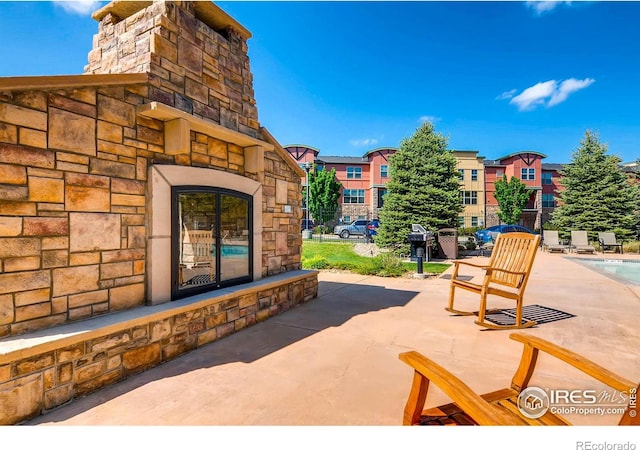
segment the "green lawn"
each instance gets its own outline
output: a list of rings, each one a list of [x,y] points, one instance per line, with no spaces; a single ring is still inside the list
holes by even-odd
[[[331,269],[348,270],[359,274],[397,277],[417,271],[417,264],[413,262],[406,262],[390,254],[381,254],[375,257],[366,257],[360,256],[353,251],[354,244],[341,242],[319,242],[304,240],[302,248],[302,268],[307,269]],[[423,263],[423,270],[424,274],[442,274],[451,264],[433,263]]]

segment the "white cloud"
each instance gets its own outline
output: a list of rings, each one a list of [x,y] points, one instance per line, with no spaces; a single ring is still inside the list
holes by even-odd
[[[555,80],[551,80],[538,83],[526,89],[516,96],[510,99],[510,104],[516,105],[520,111],[526,111],[535,109],[539,105],[550,107],[554,106],[565,101],[568,97],[572,93],[590,86],[595,80],[591,78],[587,78],[580,80],[570,78],[559,83]],[[502,93],[497,99],[504,99],[511,98]]]
[[[555,79],[550,81],[539,83],[526,89],[521,93],[510,100],[510,103],[518,106],[519,110],[525,110],[534,109],[536,105],[543,104],[546,98],[551,96],[555,89],[556,83]]]
[[[378,140],[374,138],[366,138],[364,139],[357,139],[351,140],[349,141],[352,146],[360,147],[363,146],[370,146],[378,144]]]
[[[512,89],[512,90],[504,92],[495,98],[498,100],[500,100],[509,99],[513,97],[517,91],[516,89]]]
[[[527,1],[526,6],[532,9],[539,15],[543,14],[550,11],[563,4],[570,5],[572,1]]]
[[[92,13],[101,7],[100,6],[104,2],[93,0],[75,0],[67,1],[57,0],[53,0],[55,4],[56,4],[63,8],[67,12],[82,15],[86,15]]]
[[[428,115],[424,115],[419,118],[418,121],[421,124],[425,124],[423,123],[429,122],[433,124],[438,122],[442,119],[439,117]]]
[[[568,96],[572,93],[585,88],[595,82],[595,80],[591,78],[587,78],[583,80],[578,80],[571,78],[572,79],[565,80],[560,84],[559,88],[555,90],[548,103],[547,106],[550,107],[560,103],[566,100]]]

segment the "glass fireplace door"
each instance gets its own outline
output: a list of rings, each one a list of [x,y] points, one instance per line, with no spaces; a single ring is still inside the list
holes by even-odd
[[[173,187],[172,262],[172,297],[175,299],[218,288],[251,281],[252,277],[252,244],[251,197],[223,189],[188,187]]]
[[[250,271],[249,260],[250,262],[249,253],[249,204],[248,200],[239,197],[226,195],[221,195],[221,228],[222,232],[221,239],[220,265],[221,273],[221,281],[226,281],[249,276]]]

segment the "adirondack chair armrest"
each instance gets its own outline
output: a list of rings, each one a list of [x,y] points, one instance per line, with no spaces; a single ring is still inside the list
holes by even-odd
[[[399,359],[407,364],[415,370],[412,388],[405,408],[404,419],[404,424],[413,424],[419,421],[428,393],[429,383],[432,382],[474,420],[481,425],[519,425],[519,422],[485,400],[457,377],[435,362],[416,351],[410,351],[399,354]]]
[[[513,271],[505,269],[498,268],[492,267],[486,267],[487,275],[490,275],[492,271],[502,272],[505,273],[515,275],[526,275],[527,272],[519,271]]]
[[[472,263],[467,261],[455,260],[453,261],[452,261],[454,265],[458,266],[461,265],[465,265],[473,267],[483,269],[485,269],[490,266],[486,265]]]
[[[538,350],[557,358],[565,362],[597,380],[621,392],[629,392],[630,388],[635,388],[638,384],[622,377],[578,354],[541,338],[520,333],[512,333],[509,337],[514,340],[523,343],[525,347],[523,357],[528,351],[533,350],[533,357],[529,359],[529,367],[523,368],[523,362],[518,372],[528,372],[527,381],[533,372],[535,366]]]

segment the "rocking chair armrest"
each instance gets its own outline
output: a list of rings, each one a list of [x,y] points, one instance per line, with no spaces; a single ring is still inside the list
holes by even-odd
[[[601,382],[619,391],[624,391],[629,392],[629,388],[634,388],[639,384],[618,375],[594,362],[576,353],[548,341],[535,336],[518,333],[512,333],[509,337],[524,344],[526,349],[527,345],[536,351],[540,350],[565,362]],[[535,364],[535,358],[533,358],[533,364]]]
[[[441,390],[467,414],[480,425],[521,425],[516,420],[485,400],[457,377],[443,367],[416,351],[410,351],[399,354],[399,359],[407,364],[415,370],[413,391],[416,387],[416,377],[420,376],[420,391],[424,390],[424,397],[416,396],[417,402],[414,406],[408,403],[406,407],[415,406],[416,411],[411,411],[410,416],[422,412],[426,398],[429,382],[433,382]],[[405,421],[408,413],[405,409]]]
[[[456,260],[455,260],[451,262],[457,266],[461,265],[465,265],[482,269],[485,269],[491,266],[485,265],[477,264],[466,261]]]
[[[517,271],[513,271],[505,269],[498,268],[492,267],[488,267],[484,270],[486,270],[488,275],[490,272],[495,271],[501,272],[514,275],[526,275],[527,273],[528,272]]]

